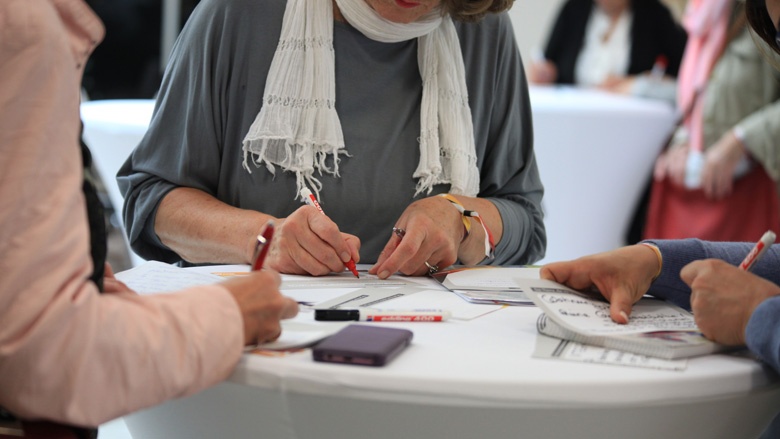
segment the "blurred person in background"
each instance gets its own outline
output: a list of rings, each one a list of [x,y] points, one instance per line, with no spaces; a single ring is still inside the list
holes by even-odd
[[[636,94],[652,96],[654,91],[647,89],[653,81],[658,82],[665,77],[676,77],[686,42],[686,34],[667,7],[658,0],[568,0],[560,10],[543,54],[534,62],[529,70],[529,81],[538,84],[570,84],[626,91],[633,87],[644,87]],[[674,84],[670,93],[668,84],[662,91],[655,91],[662,98],[673,94]],[[647,79],[638,82],[639,77]]]
[[[656,161],[648,214],[643,236],[647,238],[671,239],[692,237],[718,241],[749,241],[768,228],[773,229],[780,227],[780,214],[777,200],[780,178],[780,74],[765,58],[771,51],[762,40],[757,43],[747,28],[743,3],[737,0],[690,0],[683,21],[690,37],[678,79],[678,108],[686,115],[667,148]],[[749,219],[762,223],[752,227],[745,223]],[[686,199],[685,203],[677,203],[672,207],[673,199]],[[759,204],[767,205],[766,211],[755,207]],[[747,205],[755,209],[750,211],[739,207]],[[751,204],[746,198],[762,201]]]

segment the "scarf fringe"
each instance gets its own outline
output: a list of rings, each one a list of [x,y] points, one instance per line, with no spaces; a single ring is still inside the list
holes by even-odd
[[[296,177],[296,199],[304,201],[300,194],[301,190],[305,187],[311,188],[318,200],[322,182],[314,174],[315,170],[320,177],[324,173],[340,177],[339,171],[340,155],[351,156],[344,150],[335,144],[323,144],[311,142],[294,142],[289,139],[265,137],[252,140],[245,140],[243,147],[243,166],[251,175],[252,171],[249,162],[253,163],[255,167],[264,167],[275,177],[276,166],[280,166],[283,170],[295,173]]]

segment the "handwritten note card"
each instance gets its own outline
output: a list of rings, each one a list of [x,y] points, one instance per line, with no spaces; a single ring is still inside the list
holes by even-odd
[[[648,298],[644,298],[634,304],[629,323],[624,325],[613,322],[609,312],[609,302],[589,297],[552,281],[542,280],[526,280],[525,285],[527,295],[552,318],[567,328],[584,334],[597,335],[628,334],[655,331],[695,330],[696,326],[692,315],[686,311],[667,302]]]

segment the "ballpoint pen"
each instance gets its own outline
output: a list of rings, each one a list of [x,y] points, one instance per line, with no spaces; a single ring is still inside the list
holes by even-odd
[[[751,268],[774,242],[776,238],[775,233],[770,230],[765,232],[760,239],[747,255],[740,265],[739,268],[748,272]]]
[[[311,191],[307,188],[303,188],[300,193],[305,203],[316,208],[321,214],[325,214],[323,210],[316,199]],[[350,258],[350,260],[344,264],[352,273],[356,278],[360,278],[355,264],[354,259]]]
[[[271,240],[274,232],[274,225],[273,221],[269,221],[266,225],[266,227],[262,233],[257,236],[257,241],[254,254],[254,258],[252,266],[252,271],[256,271],[261,270],[266,256],[270,247]]]

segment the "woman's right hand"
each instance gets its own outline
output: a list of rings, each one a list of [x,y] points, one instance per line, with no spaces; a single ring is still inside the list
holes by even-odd
[[[276,271],[265,269],[235,277],[220,284],[226,287],[236,301],[241,312],[244,329],[244,339],[245,345],[252,345],[266,343],[276,340],[281,334],[281,320],[295,317],[298,312],[298,303],[291,298],[283,296],[279,291],[281,277]]]
[[[317,276],[325,275],[334,272],[341,272],[345,270],[347,262],[351,259],[357,263],[359,259],[360,240],[356,236],[340,232],[338,226],[328,217],[312,206],[303,205],[286,218],[275,220],[276,229],[267,260],[267,266],[286,274],[307,274]]]
[[[681,270],[681,279],[691,287],[691,307],[697,326],[707,338],[726,345],[744,345],[746,341],[746,328],[755,309],[766,299],[780,295],[780,286],[719,259],[693,261]]]

